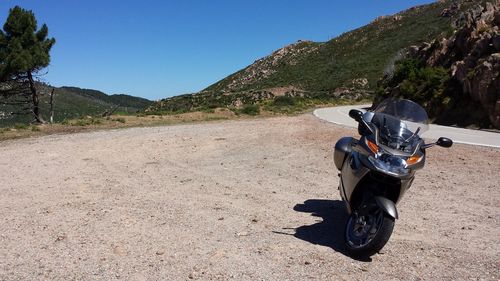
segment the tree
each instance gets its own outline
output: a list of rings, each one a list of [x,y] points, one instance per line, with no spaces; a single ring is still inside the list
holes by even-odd
[[[0,33],[0,94],[8,100],[4,104],[28,106],[22,110],[26,110],[34,116],[36,122],[43,122],[40,112],[39,104],[40,102],[40,94],[36,86],[35,80],[41,70],[49,65],[50,61],[50,51],[55,42],[55,38],[48,38],[48,27],[44,23],[41,28],[37,31],[37,22],[33,12],[17,6],[9,10],[9,15]]]

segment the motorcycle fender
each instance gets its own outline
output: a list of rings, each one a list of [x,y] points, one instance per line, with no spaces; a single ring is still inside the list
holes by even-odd
[[[395,203],[385,197],[377,196],[375,198],[377,204],[384,212],[390,216],[395,219],[398,219],[398,215]]]
[[[348,155],[351,151],[351,145],[354,139],[351,137],[344,137],[340,139],[339,139],[335,145],[334,154],[334,163],[337,169],[341,171],[344,162]]]

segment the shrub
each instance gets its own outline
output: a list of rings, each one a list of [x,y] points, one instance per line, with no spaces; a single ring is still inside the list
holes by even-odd
[[[112,119],[112,121],[121,122],[119,123],[124,123],[127,121],[125,119],[120,117],[121,118],[116,118]]]
[[[427,66],[424,62],[414,59],[404,59],[396,63],[395,72],[393,77],[389,77],[381,81],[380,86],[376,93],[375,104],[388,97],[392,97],[409,99],[423,106],[431,118],[436,117],[443,113],[449,106],[457,96],[454,92],[452,82],[448,70],[442,67],[435,67]]]
[[[260,114],[260,109],[259,105],[253,104],[245,104],[241,110],[241,113],[249,115],[256,115]]]
[[[296,102],[294,98],[289,96],[279,96],[274,98],[273,103],[274,106],[295,106],[296,104]]]
[[[28,125],[27,124],[17,123],[14,125],[14,128],[20,130],[27,129],[28,127]]]
[[[89,122],[85,121],[87,120],[81,119],[77,119],[75,123],[71,123],[71,126],[85,126],[89,125]]]
[[[205,113],[213,113],[215,112],[214,108],[209,107],[207,108],[201,108],[201,111]]]

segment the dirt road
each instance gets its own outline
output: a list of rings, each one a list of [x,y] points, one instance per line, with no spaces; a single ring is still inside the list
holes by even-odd
[[[427,166],[418,175],[413,186],[399,206],[400,219],[396,222],[395,233],[381,254],[375,255],[371,261],[356,261],[344,255],[342,248],[342,231],[345,214],[337,189],[338,179],[332,160],[332,146],[340,136],[355,134],[355,130],[338,127],[309,115],[295,117],[247,120],[148,128],[138,128],[35,138],[0,143],[0,280],[169,280],[228,280],[343,280],[433,280],[500,279],[500,181],[500,149],[457,145],[450,149],[436,148],[429,151]]]

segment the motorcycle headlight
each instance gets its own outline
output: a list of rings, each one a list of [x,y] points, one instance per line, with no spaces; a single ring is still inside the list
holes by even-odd
[[[368,156],[368,160],[379,170],[386,173],[394,175],[406,175],[409,173],[409,169],[406,168],[407,164],[405,160],[399,157],[387,154],[382,154],[380,157],[376,158],[372,156]]]
[[[407,163],[407,161],[400,157],[396,156],[390,154],[385,152],[382,148],[378,146],[370,140],[366,139],[366,144],[373,154],[368,156],[368,160],[378,169],[383,172],[394,175],[405,175],[409,173],[409,169],[407,169],[408,164],[413,164],[421,160],[416,158],[412,163]]]

